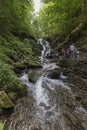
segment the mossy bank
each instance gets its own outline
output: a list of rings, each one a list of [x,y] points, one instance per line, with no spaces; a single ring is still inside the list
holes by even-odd
[[[31,39],[27,39],[21,40],[17,37],[12,35],[13,34],[2,34],[4,35],[0,35],[0,92],[2,92],[2,91],[7,94],[7,95],[12,102],[15,103],[15,101],[21,97],[22,97],[27,94],[26,87],[26,86],[22,84],[18,76],[17,75],[22,72],[25,68],[26,66],[29,67],[41,67],[41,66],[38,62],[38,57],[35,55],[39,55],[40,50],[39,46],[35,43],[35,41]],[[34,46],[37,50],[37,52],[35,52],[35,48],[33,51]],[[4,109],[1,106],[0,105],[0,110]],[[0,101],[2,97],[1,95],[0,99]],[[2,111],[0,112],[1,114],[2,112]]]

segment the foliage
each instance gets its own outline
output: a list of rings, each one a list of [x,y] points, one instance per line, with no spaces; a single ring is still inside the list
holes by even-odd
[[[31,41],[29,41],[26,43],[21,41],[16,37],[14,37],[14,36],[10,34],[11,35],[5,35],[4,37],[0,36],[0,58],[1,56],[0,60],[6,63],[8,62],[12,63],[12,59],[11,58],[12,56],[16,56],[19,57],[20,61],[21,60],[27,57],[28,55],[28,57],[32,57],[33,52],[32,51],[31,45],[28,43]]]
[[[15,32],[17,34],[22,34],[20,33],[25,32],[27,35],[32,34],[31,26],[33,25],[31,25],[32,17],[33,5],[32,0],[14,0],[16,1],[12,0],[1,0],[0,3],[0,33],[4,33],[3,32],[5,33],[9,31]]]
[[[6,35],[0,35],[0,88],[1,90],[5,90],[7,92],[13,91],[17,92],[18,95],[25,93],[26,88],[23,85],[19,79],[16,75],[13,70],[15,66],[14,67],[14,63],[15,63],[19,62],[21,65],[22,67],[22,63],[28,60],[26,59],[29,59],[29,61],[32,61],[32,57],[33,53],[32,50],[32,46],[33,40],[32,42],[27,39],[23,40],[25,41],[20,41],[18,38],[13,36],[14,35],[8,34],[10,35],[4,34]],[[17,60],[17,61],[15,60],[16,58]]]
[[[86,13],[86,7],[87,3],[82,0],[54,0],[56,1],[52,0],[42,0],[43,3],[44,1],[43,7],[40,11],[39,13],[38,20],[42,33],[42,36],[50,36],[48,37],[58,34],[66,34],[66,35],[70,33],[80,22],[83,17]],[[82,13],[82,12],[82,5],[83,3],[84,13]]]
[[[10,91],[14,91],[21,94],[21,93],[24,88],[23,86],[15,74],[10,68],[7,64],[0,63],[0,89],[4,88],[2,89],[8,92]]]

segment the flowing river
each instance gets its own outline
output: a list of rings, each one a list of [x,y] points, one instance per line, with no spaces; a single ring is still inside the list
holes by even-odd
[[[62,80],[68,78],[62,74],[62,71],[58,79],[51,79],[49,75],[49,73],[53,72],[55,69],[55,71],[60,68],[55,64],[57,63],[49,62],[46,58],[47,55],[51,55],[50,54],[51,49],[48,42],[47,41],[43,41],[43,39],[39,39],[38,44],[41,44],[43,48],[40,59],[41,63],[43,66],[43,68],[41,69],[36,70],[35,76],[37,77],[38,73],[39,73],[38,79],[37,79],[35,83],[31,83],[29,80],[29,77],[27,73],[24,73],[20,78],[23,83],[27,86],[28,95],[27,97],[19,101],[15,107],[14,111],[7,122],[5,130],[87,130],[87,111],[79,104],[75,101],[75,95],[69,85]]]

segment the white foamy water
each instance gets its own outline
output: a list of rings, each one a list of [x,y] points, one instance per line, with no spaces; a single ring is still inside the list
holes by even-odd
[[[44,63],[44,59],[45,61],[47,54],[49,57],[51,50],[49,43],[49,42],[46,41],[42,39],[39,39],[37,43],[38,44],[40,44],[42,46],[43,50],[41,52],[41,58],[40,56],[41,60],[40,58],[42,65]]]
[[[45,80],[47,80],[51,85],[56,86],[54,85],[59,85],[64,88],[70,91],[71,91],[70,87],[68,85],[64,84],[62,80],[50,79],[46,77],[45,76]]]
[[[43,65],[43,69],[47,69],[50,70],[54,69],[59,68],[55,63],[48,63],[50,64],[45,64]]]
[[[43,81],[43,76],[41,76],[37,81],[34,87],[35,88],[34,93],[34,95],[36,99],[38,105],[40,105],[40,103],[44,103],[47,107],[49,105],[49,101],[47,91],[46,93],[45,87],[44,89],[42,85]]]
[[[29,81],[28,83],[29,78],[28,80],[28,74],[26,73],[24,73],[23,76],[20,77],[20,80],[26,85],[28,85]]]

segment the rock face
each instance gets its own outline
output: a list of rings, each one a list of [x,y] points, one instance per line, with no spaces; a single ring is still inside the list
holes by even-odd
[[[73,68],[76,73],[80,76],[84,78],[87,78],[87,60],[82,60],[78,62],[74,65],[74,68]]]
[[[86,79],[87,77],[87,60],[77,60],[73,61],[69,60],[62,60],[60,63],[60,67],[61,65],[63,72],[64,70],[64,73],[68,74],[72,74],[77,75],[81,77]]]
[[[81,104],[82,104],[82,105],[86,110],[87,108],[87,59],[83,58],[79,60],[69,61],[71,60],[61,60],[60,64],[61,68],[65,75],[66,74],[68,77],[68,81],[70,84],[71,89],[73,90],[76,95],[75,100]]]
[[[13,108],[14,107],[14,103],[12,102],[8,96],[4,91],[0,91],[0,108],[4,109]]]

